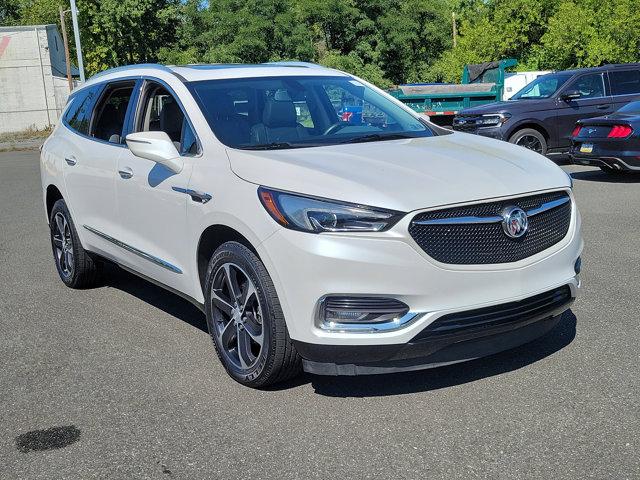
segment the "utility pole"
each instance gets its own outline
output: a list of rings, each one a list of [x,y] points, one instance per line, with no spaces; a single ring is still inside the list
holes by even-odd
[[[75,0],[70,0],[71,5],[72,23],[73,21],[74,36],[77,54],[79,73],[81,82],[84,83],[85,79],[85,75],[82,54],[80,39],[80,34],[78,25],[77,14],[77,9]]]
[[[65,54],[66,70],[67,78],[70,92],[73,90],[73,82],[71,72],[70,55],[69,50],[67,33],[65,21],[65,13],[68,12],[63,10],[62,6],[59,6],[60,18],[63,40]]]
[[[457,45],[457,32],[456,17],[455,12],[452,12],[452,28],[453,44],[454,49]]]

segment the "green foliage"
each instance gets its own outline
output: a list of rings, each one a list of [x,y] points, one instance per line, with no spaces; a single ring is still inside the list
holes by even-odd
[[[520,69],[561,69],[617,62],[631,62],[640,60],[640,9],[633,0],[428,0],[78,0],[85,63],[88,74],[123,64],[160,61],[170,64],[210,62],[263,62],[283,60],[311,61],[348,71],[384,87],[403,82],[436,81],[460,81],[463,65],[511,57],[518,58]],[[58,7],[69,9],[68,0],[0,0],[0,25],[59,23]],[[452,12],[456,12],[458,33],[457,46],[452,45]]]

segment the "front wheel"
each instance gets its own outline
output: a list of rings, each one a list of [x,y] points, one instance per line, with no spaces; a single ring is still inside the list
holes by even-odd
[[[247,247],[236,242],[226,242],[214,252],[207,269],[205,289],[205,310],[209,332],[212,338],[218,357],[230,376],[243,385],[258,388],[263,387],[292,378],[301,371],[301,360],[289,336],[280,304],[272,280],[259,258]]]
[[[529,128],[525,128],[517,131],[509,138],[509,142],[529,149],[546,156],[547,150],[547,143],[545,137],[537,130]]]

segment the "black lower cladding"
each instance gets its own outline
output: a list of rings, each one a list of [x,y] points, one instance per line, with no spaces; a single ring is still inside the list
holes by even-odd
[[[440,262],[450,264],[494,264],[515,262],[531,256],[543,251],[557,243],[567,235],[571,218],[571,201],[530,217],[528,231],[522,238],[514,239],[509,237],[503,232],[502,222],[485,223],[438,224],[422,225],[415,222],[422,221],[446,219],[460,217],[481,217],[500,216],[504,209],[511,206],[517,206],[526,211],[537,208],[544,203],[569,197],[566,191],[559,191],[505,200],[439,210],[418,214],[413,220],[409,228],[409,232],[418,245],[431,257]]]
[[[313,372],[331,374],[336,368],[322,368],[321,364],[336,366],[351,364],[366,367],[396,368],[401,369],[413,366],[446,363],[482,357],[518,346],[538,338],[556,325],[562,312],[568,309],[573,299],[569,286],[564,286],[523,300],[446,315],[441,317],[426,327],[407,343],[369,346],[318,345],[295,341],[297,350],[306,361],[318,364],[307,369]]]

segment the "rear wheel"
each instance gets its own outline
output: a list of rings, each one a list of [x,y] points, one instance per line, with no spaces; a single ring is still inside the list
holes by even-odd
[[[68,209],[64,200],[60,199],[53,206],[49,222],[52,248],[54,259],[58,273],[62,281],[69,287],[78,289],[91,287],[98,282],[99,274],[98,266],[95,260],[82,246],[75,227]]]
[[[525,128],[516,132],[509,138],[509,142],[532,150],[543,155],[547,154],[547,143],[545,137],[537,130],[529,128]]]
[[[227,242],[217,249],[211,259],[207,271],[205,288],[205,307],[208,327],[219,358],[230,376],[241,384],[259,388],[291,378],[301,372],[301,360],[290,339],[281,308],[274,286],[266,269],[258,257],[245,246],[236,242]]]

